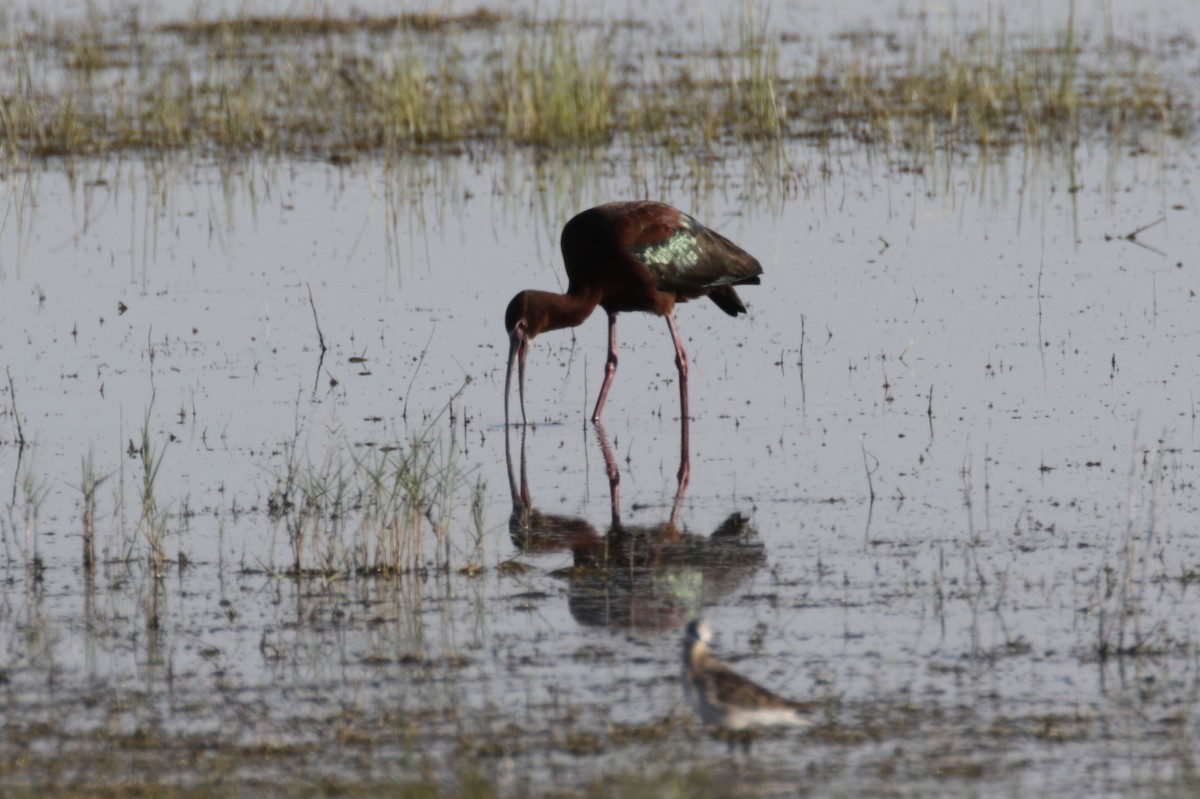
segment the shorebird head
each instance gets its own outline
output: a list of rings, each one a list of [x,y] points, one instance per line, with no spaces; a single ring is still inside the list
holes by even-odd
[[[701,619],[694,619],[686,625],[685,638],[690,643],[699,642],[707,645],[711,640],[712,634],[705,620]]]

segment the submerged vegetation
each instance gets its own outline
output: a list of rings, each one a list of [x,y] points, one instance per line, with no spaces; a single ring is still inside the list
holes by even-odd
[[[319,465],[299,462],[295,441],[288,446],[286,470],[268,504],[272,517],[284,523],[292,557],[291,573],[330,576],[349,573],[372,574],[421,574],[430,569],[448,571],[452,561],[450,534],[454,513],[464,505],[455,497],[469,488],[461,466],[457,462],[457,441],[437,442],[428,437],[414,436],[410,441],[372,449],[366,454],[343,463],[339,452],[328,451]],[[475,499],[471,507],[477,550],[483,534]],[[434,543],[434,553],[425,552],[428,539]],[[477,559],[470,568],[480,569]]]
[[[7,19],[0,40],[0,152],[7,163],[57,156],[185,152],[226,156],[256,152],[345,160],[353,157],[490,142],[535,146],[591,145],[621,141],[637,146],[692,148],[793,137],[821,140],[842,138],[918,150],[953,142],[985,146],[1036,145],[1148,130],[1180,135],[1190,128],[1192,100],[1186,88],[1165,78],[1158,63],[1171,55],[1113,37],[1087,52],[1071,26],[1046,37],[1009,36],[1002,18],[963,38],[925,33],[899,44],[893,35],[872,30],[851,32],[808,53],[796,33],[770,26],[747,5],[729,28],[738,34],[714,46],[664,50],[657,33],[636,22],[559,19],[545,22],[483,9],[463,14],[237,16],[147,25],[135,10],[119,20],[95,15],[72,21]]]

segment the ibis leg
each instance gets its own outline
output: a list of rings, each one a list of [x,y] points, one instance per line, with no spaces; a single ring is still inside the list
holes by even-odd
[[[602,423],[597,419],[594,424],[605,462],[606,472],[610,484],[611,518],[611,528],[620,530],[619,492],[620,478],[618,465],[610,446]]]
[[[607,396],[616,373],[617,363],[616,313],[611,311],[608,315],[608,327],[609,335],[608,350],[605,371],[605,376],[592,418],[594,422],[599,421]]]
[[[689,419],[687,382],[688,364],[685,351],[673,317],[673,313],[667,313],[666,318],[672,337],[676,352],[676,363],[679,373],[681,412],[681,445],[680,466],[678,476],[681,496],[690,476]]]

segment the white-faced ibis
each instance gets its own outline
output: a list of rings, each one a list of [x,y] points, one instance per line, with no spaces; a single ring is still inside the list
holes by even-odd
[[[675,304],[706,295],[731,316],[747,311],[733,287],[742,284],[758,284],[762,269],[758,261],[735,244],[674,207],[651,201],[607,203],[580,213],[563,226],[561,247],[569,283],[565,294],[534,290],[520,291],[508,305],[505,318],[510,344],[505,393],[505,420],[508,425],[508,406],[514,357],[518,363],[522,419],[525,423],[524,370],[528,342],[542,332],[580,325],[599,304],[608,314],[608,351],[604,379],[592,418],[599,421],[617,367],[616,314],[625,311],[644,311],[665,317],[675,346],[680,385],[681,413],[685,431],[688,417],[687,357],[673,318]]]
[[[811,706],[785,699],[756,684],[719,661],[709,651],[711,632],[704,620],[693,620],[687,625],[682,653],[682,679],[685,695],[705,724],[742,735],[743,745],[748,749],[750,742],[747,732],[755,728],[771,726],[808,726],[812,723],[803,715]]]

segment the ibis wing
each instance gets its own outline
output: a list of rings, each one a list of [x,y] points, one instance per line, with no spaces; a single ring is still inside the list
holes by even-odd
[[[680,213],[674,220],[661,214],[648,214],[643,218],[640,231],[630,242],[629,253],[654,276],[659,290],[690,296],[696,296],[714,288],[759,282],[762,269],[757,260],[723,236],[705,227],[688,215]]]

